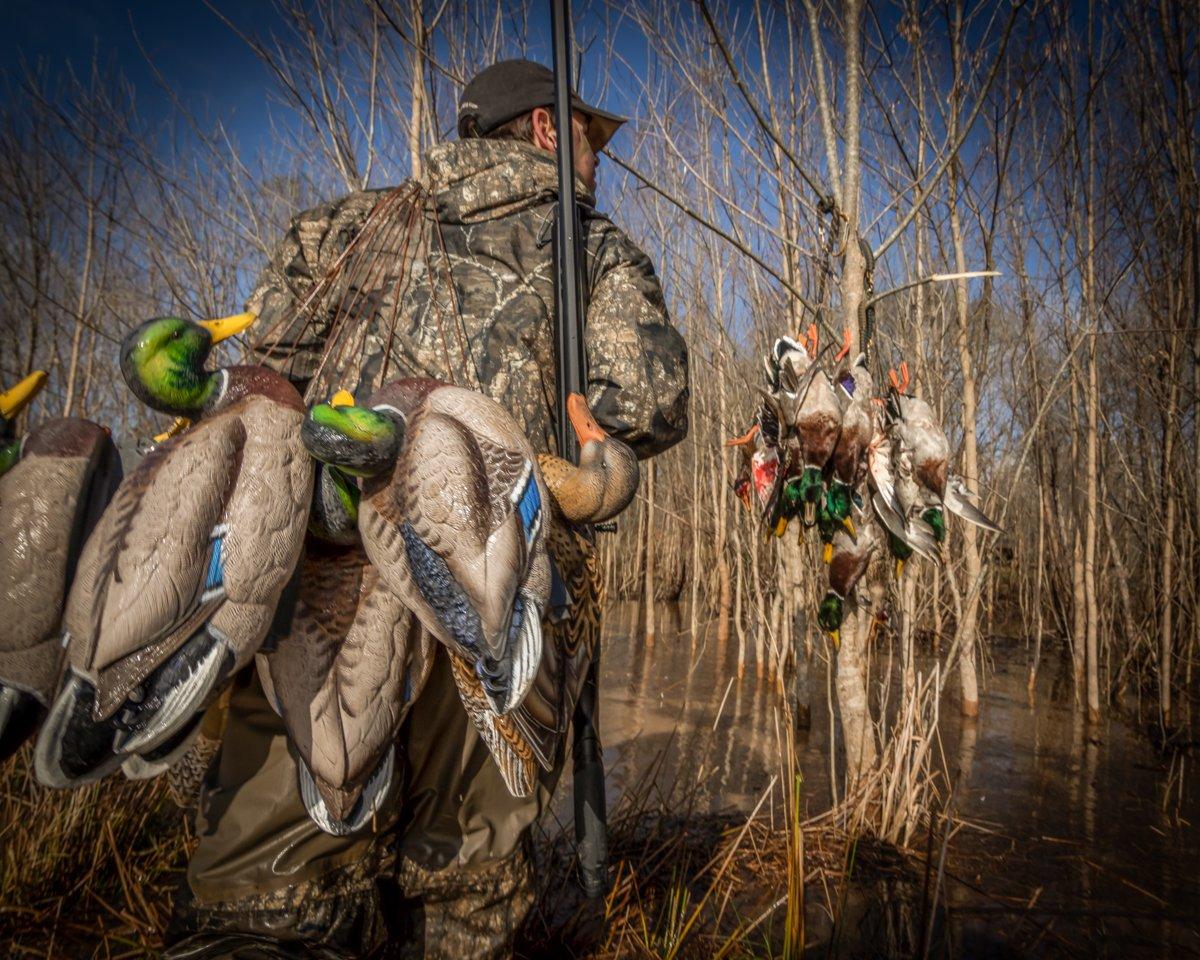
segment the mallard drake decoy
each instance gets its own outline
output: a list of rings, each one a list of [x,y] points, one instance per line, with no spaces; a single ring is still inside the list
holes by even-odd
[[[359,544],[347,546],[325,543],[310,534],[300,565],[298,594],[288,635],[270,651],[258,653],[258,670],[266,696],[283,719],[287,732],[299,755],[300,794],[313,820],[326,832],[341,836],[361,829],[383,803],[394,778],[394,740],[407,711],[423,687],[433,661],[433,639],[395,593],[387,587]]]
[[[572,421],[581,433],[581,467],[545,462],[563,498],[552,501],[531,447],[505,409],[482,395],[433,380],[408,379],[384,386],[372,396],[369,408],[314,406],[305,425],[305,441],[315,458],[366,475],[358,524],[366,552],[384,579],[450,653],[453,674],[466,707],[514,794],[525,795],[534,789],[537,763],[550,767],[522,707],[542,659],[542,615],[551,597],[551,572],[546,547],[550,503],[574,514],[591,510],[591,520],[603,520],[623,508],[636,490],[637,474],[634,456],[579,417],[581,400],[571,402]]]
[[[315,459],[367,476],[359,511],[359,530],[368,555],[388,582],[442,644],[471,662],[498,715],[509,712],[523,699],[541,654],[540,614],[548,600],[550,575],[542,531],[544,491],[531,447],[507,411],[481,394],[428,379],[404,379],[384,386],[372,396],[369,408],[316,405],[304,423],[304,442]]]
[[[258,670],[266,696],[284,721],[289,737],[300,755],[298,767],[300,794],[311,817],[325,832],[341,836],[360,830],[380,807],[394,779],[394,740],[407,711],[423,688],[433,661],[433,639],[382,580],[363,550],[357,529],[360,492],[354,480],[336,467],[318,463],[304,553],[300,563],[297,598],[288,635],[271,650],[258,654]],[[334,406],[353,405],[353,398],[341,391],[331,402]]]
[[[508,715],[518,708],[534,679],[542,654],[542,615],[551,594],[544,505],[548,497],[531,447],[507,411],[483,395],[430,379],[405,379],[383,386],[371,398],[369,407],[318,405],[311,410],[304,426],[305,444],[316,459],[365,476],[358,526],[367,555],[389,588],[448,651],[463,700],[506,776],[517,777],[521,757],[508,756],[489,736],[495,733],[488,716],[503,717],[507,733],[517,739]]]
[[[839,527],[834,530],[833,548],[829,569],[829,589],[820,603],[818,611],[818,624],[829,634],[835,650],[840,647],[840,629],[845,615],[845,603],[866,573],[874,554],[880,545],[879,530],[872,519],[868,518],[859,526],[857,538],[852,538],[847,531]]]
[[[46,786],[68,786],[100,778],[135,753],[151,765],[184,748],[206,705],[235,671],[249,662],[268,630],[280,595],[299,558],[310,503],[313,466],[299,438],[305,410],[295,389],[282,377],[262,367],[234,366],[207,373],[203,367],[213,344],[246,328],[255,317],[244,314],[222,320],[196,323],[172,317],[146,321],[125,338],[121,353],[122,374],[135,394],[154,409],[199,422],[151,451],[119,488],[84,549],[63,619],[69,660],[65,680],[39,736],[35,755],[36,775]]]
[[[62,662],[61,627],[64,600],[82,548],[121,478],[120,458],[107,430],[83,418],[60,418],[41,422],[16,445],[10,468],[0,473],[0,608],[0,763],[14,752],[37,727],[55,691]],[[0,414],[9,422],[43,384],[46,376],[39,372],[0,396]]]
[[[15,436],[15,422],[20,413],[29,405],[45,385],[48,376],[45,371],[35,370],[12,387],[0,393],[0,477],[19,461],[21,445]]]

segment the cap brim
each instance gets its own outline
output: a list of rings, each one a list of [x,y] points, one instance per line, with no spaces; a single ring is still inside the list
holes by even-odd
[[[608,112],[584,103],[579,97],[575,96],[572,104],[573,108],[589,116],[588,138],[594,152],[599,153],[623,124],[627,122],[628,118]]]

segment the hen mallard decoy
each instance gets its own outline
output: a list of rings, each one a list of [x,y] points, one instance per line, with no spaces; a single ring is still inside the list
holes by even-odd
[[[314,406],[305,425],[305,442],[315,458],[365,477],[358,525],[367,554],[386,582],[448,651],[459,694],[513,794],[526,795],[534,789],[537,764],[550,768],[552,760],[523,704],[542,662],[542,615],[551,599],[551,569],[546,550],[551,502],[567,514],[591,511],[591,519],[602,520],[624,508],[637,486],[636,460],[625,445],[591,435],[584,425],[580,468],[545,461],[552,479],[544,482],[536,456],[507,411],[483,395],[429,379],[406,379],[384,386],[371,397],[369,407]],[[548,481],[558,486],[562,499],[549,500]],[[577,418],[580,400],[572,403]]]
[[[277,602],[299,559],[311,496],[313,465],[299,438],[305,410],[295,389],[282,377],[262,367],[234,366],[208,372],[203,368],[213,344],[242,331],[255,317],[243,314],[221,320],[196,323],[171,317],[147,321],[126,337],[121,350],[122,374],[135,394],[154,409],[199,422],[153,449],[121,485],[82,553],[63,619],[69,660],[65,680],[38,738],[35,761],[38,780],[49,786],[70,786],[102,777],[135,753],[151,768],[183,749],[220,685],[250,660],[269,629]]]
[[[62,661],[61,624],[64,601],[81,549],[121,478],[120,458],[107,430],[83,418],[58,418],[44,421],[4,452],[0,466],[0,605],[0,763],[9,756],[34,732],[55,692]],[[7,429],[44,383],[47,376],[40,370],[0,396],[0,413]]]

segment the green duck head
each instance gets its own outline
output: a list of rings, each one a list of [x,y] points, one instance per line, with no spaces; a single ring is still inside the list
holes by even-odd
[[[895,575],[897,580],[901,579],[906,562],[911,558],[914,552],[906,543],[885,528],[890,554],[895,561]]]
[[[0,392],[0,477],[20,460],[21,443],[15,439],[14,420],[32,401],[45,385],[47,374],[40,370],[35,370],[10,389]]]
[[[783,516],[792,519],[799,515],[803,503],[801,495],[801,476],[791,476],[785,482],[780,497]]]
[[[932,528],[936,542],[940,544],[944,542],[946,538],[946,524],[944,512],[940,507],[930,507],[923,512],[922,519]]]
[[[798,478],[798,493],[803,506],[803,521],[806,526],[811,526],[815,523],[817,506],[822,500],[825,486],[821,470],[813,465],[804,469]]]
[[[143,323],[127,336],[122,345],[120,359],[122,375],[129,387],[140,400],[153,409],[180,417],[196,418],[217,394],[219,375],[205,371],[204,366],[213,345],[245,329],[255,320],[255,314],[245,313],[222,319],[195,322],[173,317],[156,318]]]
[[[318,404],[311,408],[301,430],[301,440],[315,460],[337,467],[345,474],[362,477],[378,476],[391,469],[399,455],[404,431],[402,420],[388,413],[354,405],[351,397],[342,390],[330,403]]]
[[[835,649],[840,648],[840,629],[844,616],[844,600],[831,590],[826,593],[818,608],[818,625],[829,634]]]
[[[854,502],[854,496],[852,488],[845,484],[835,480],[829,487],[825,494],[824,501],[824,507],[829,517],[841,524],[850,534],[852,538],[857,538],[856,528],[851,517],[851,513]]]

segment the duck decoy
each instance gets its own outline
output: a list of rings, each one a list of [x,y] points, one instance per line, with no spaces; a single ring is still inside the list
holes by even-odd
[[[315,406],[304,427],[305,442],[315,459],[364,476],[358,526],[366,552],[383,579],[450,654],[452,673],[466,709],[492,753],[509,788],[515,795],[528,795],[535,787],[537,765],[552,766],[543,739],[523,706],[544,657],[541,618],[552,596],[547,541],[552,502],[570,521],[585,513],[596,522],[613,516],[631,500],[637,481],[636,460],[626,446],[593,431],[579,415],[582,397],[568,405],[578,432],[582,427],[580,468],[543,460],[552,479],[543,481],[542,467],[511,415],[488,397],[434,380],[409,378],[384,386],[371,397],[368,407]],[[560,495],[551,502],[548,484],[555,484]]]
[[[43,388],[48,378],[47,372],[40,370],[35,370],[12,387],[0,393],[0,477],[19,461],[21,453],[21,444],[15,435],[15,420],[24,411]]]
[[[379,809],[394,780],[394,741],[404,717],[424,685],[433,661],[433,639],[400,598],[385,584],[359,544],[347,546],[324,542],[310,533],[300,565],[298,594],[288,635],[271,650],[258,653],[258,671],[269,702],[280,715],[298,754],[299,793],[312,819],[325,833],[345,835],[361,829]]]
[[[313,821],[328,834],[345,835],[361,829],[379,809],[394,779],[394,740],[408,710],[423,688],[433,661],[433,638],[382,580],[367,557],[358,535],[359,488],[353,478],[334,466],[318,463],[304,552],[300,563],[297,598],[288,635],[273,648],[258,654],[258,672],[268,699],[280,715],[301,759],[298,765],[300,795]],[[353,405],[353,398],[341,391],[330,403],[335,406]]]
[[[41,783],[62,788],[100,778],[135,754],[151,769],[186,750],[207,705],[236,671],[249,662],[269,629],[280,596],[299,559],[311,497],[313,465],[299,438],[305,412],[298,393],[284,378],[261,366],[232,366],[208,372],[203,367],[214,344],[247,328],[255,316],[243,314],[221,320],[196,322],[170,317],[146,321],[127,336],[121,348],[122,375],[136,396],[155,410],[196,421],[194,426],[151,450],[121,485],[83,550],[63,618],[68,665],[63,683],[36,743],[35,770]]]
[[[26,434],[20,443],[11,440],[0,457],[0,597],[0,762],[9,757],[34,732],[55,692],[62,664],[61,625],[65,595],[74,575],[80,551],[121,478],[120,458],[107,430],[84,418],[47,419]],[[37,394],[47,377],[39,370],[0,396],[0,414],[5,432],[11,434],[12,420]]]
[[[478,726],[477,707],[503,718],[520,705],[533,681],[542,653],[541,614],[548,604],[550,589],[544,506],[547,496],[531,446],[507,411],[485,396],[435,380],[411,378],[390,383],[377,390],[366,407],[319,404],[310,410],[303,432],[305,445],[317,460],[364,477],[358,527],[366,554],[388,587],[457,661],[453,672],[467,707]]]
[[[567,414],[580,446],[579,466],[551,454],[538,454],[538,462],[550,494],[549,550],[552,578],[549,618],[553,626],[544,645],[542,665],[523,704],[514,719],[542,765],[549,770],[553,756],[567,730],[569,718],[579,696],[601,632],[604,597],[604,584],[597,554],[583,530],[616,517],[634,499],[641,476],[633,449],[606,433],[592,417],[583,396],[575,393],[568,398]],[[605,495],[579,496],[578,490],[602,487]]]

